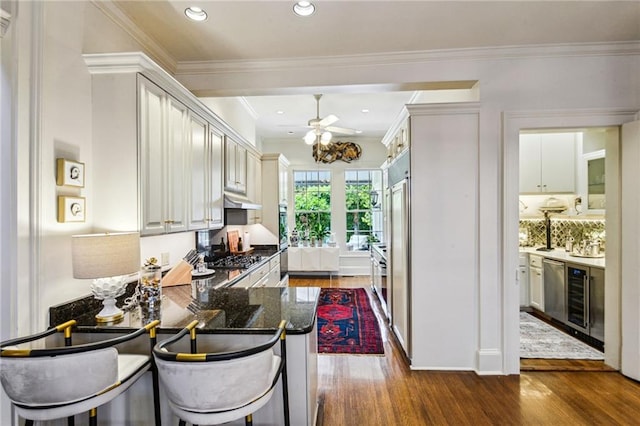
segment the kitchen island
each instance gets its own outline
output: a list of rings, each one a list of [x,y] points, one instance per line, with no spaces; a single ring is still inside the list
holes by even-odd
[[[317,398],[317,331],[316,312],[320,289],[307,287],[272,287],[246,288],[221,285],[225,272],[219,276],[193,280],[190,284],[163,288],[160,306],[152,308],[135,307],[126,309],[125,317],[120,321],[112,324],[97,324],[94,316],[101,308],[91,296],[50,308],[51,326],[74,318],[78,324],[73,333],[74,344],[102,340],[104,333],[124,334],[140,327],[155,319],[161,320],[158,330],[158,341],[175,333],[194,320],[200,321],[197,327],[199,350],[223,351],[235,349],[266,340],[277,328],[281,320],[287,321],[287,367],[289,382],[289,404],[292,425],[315,425],[318,407]],[[153,415],[151,377],[148,373],[142,380],[110,404],[100,408],[99,417],[110,424],[145,425],[152,424]],[[282,424],[282,394],[279,388],[269,403],[254,415],[254,424]],[[161,390],[162,424],[176,424],[177,420],[172,415]],[[121,349],[126,352],[137,353],[149,353],[148,341],[140,340],[136,343]]]

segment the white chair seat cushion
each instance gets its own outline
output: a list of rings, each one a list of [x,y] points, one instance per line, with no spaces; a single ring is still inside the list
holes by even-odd
[[[203,412],[229,410],[234,409],[251,401],[267,391],[271,384],[273,377],[271,373],[275,355],[269,350],[254,355],[227,361],[203,362],[167,361],[156,358],[159,375],[169,398],[175,405],[189,411],[199,411]]]
[[[281,358],[269,351],[269,367],[267,371],[246,370],[235,379],[233,377],[237,373],[226,374],[222,377],[216,377],[214,370],[224,371],[225,367],[218,369],[218,364],[228,363],[231,361],[191,363],[169,362],[173,364],[187,364],[191,367],[195,364],[200,367],[205,367],[209,365],[212,375],[205,374],[208,378],[200,377],[189,374],[190,385],[188,390],[181,386],[179,388],[187,390],[190,399],[189,404],[185,404],[185,400],[178,404],[172,397],[173,391],[168,388],[176,388],[176,382],[164,387],[169,396],[169,401],[173,412],[181,419],[193,424],[220,424],[242,418],[257,411],[268,402],[276,388],[268,390],[277,374]],[[161,372],[160,363],[168,362],[156,359],[156,363]],[[164,377],[160,372],[161,381]],[[193,402],[199,404],[193,407]],[[251,404],[243,406],[254,400]],[[177,367],[176,372],[181,368]]]
[[[118,379],[121,383],[127,380],[127,379],[135,374],[150,360],[150,356],[146,355],[126,354],[118,354]]]
[[[145,355],[118,354],[114,347],[85,353],[53,357],[47,357],[41,359],[64,359],[77,361],[69,365],[65,365],[66,370],[60,370],[58,375],[68,377],[60,377],[58,384],[50,381],[46,389],[42,388],[42,393],[47,394],[49,403],[40,403],[32,402],[27,404],[23,401],[12,400],[16,404],[16,410],[19,415],[24,418],[40,421],[62,418],[84,412],[109,402],[130,387],[150,366],[150,357]],[[95,356],[102,351],[107,351],[116,357],[109,357],[109,362],[105,364],[101,356]],[[11,358],[3,358],[2,371],[4,375],[5,366],[4,362]],[[82,357],[74,357],[74,355],[85,355]],[[66,399],[73,395],[74,399]],[[103,376],[109,378],[100,380]],[[30,358],[34,360],[39,358]]]

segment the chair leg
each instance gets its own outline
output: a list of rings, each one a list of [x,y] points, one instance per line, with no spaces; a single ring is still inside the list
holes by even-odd
[[[89,421],[89,426],[97,426],[97,408],[93,408],[90,410]]]
[[[184,420],[180,419],[179,418],[179,422],[178,425],[181,426],[186,426],[186,422]]]
[[[75,420],[74,416],[69,416],[67,419],[68,426],[75,426]]]
[[[252,426],[253,424],[252,418],[252,414],[250,414],[245,417],[245,425],[248,426]]]
[[[160,406],[159,385],[159,381],[157,369],[154,364],[152,367],[152,377],[153,399],[154,408],[155,424],[157,426],[161,426],[161,410]]]

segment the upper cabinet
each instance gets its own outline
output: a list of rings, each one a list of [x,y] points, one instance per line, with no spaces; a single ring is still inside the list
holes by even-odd
[[[139,77],[139,128],[141,188],[142,221],[140,232],[145,235],[187,230],[187,210],[185,189],[187,184],[186,171],[186,164],[190,134],[187,124],[189,115],[186,107],[144,77]]]
[[[224,186],[226,190],[242,194],[246,194],[247,184],[247,149],[231,138],[227,137],[225,139],[225,179]]]
[[[143,236],[200,229],[224,227],[223,194],[224,188],[244,194],[247,189],[247,150],[251,145],[160,67],[142,53],[123,53],[119,54],[95,54],[83,55],[92,76],[92,101],[93,157],[100,160],[92,163],[93,196],[90,202],[94,230],[123,231],[139,230]],[[254,162],[254,176],[260,176],[259,166]],[[229,166],[225,173],[225,158]],[[255,177],[254,185],[260,181]]]
[[[387,163],[391,162],[398,156],[406,150],[409,149],[410,138],[409,131],[409,116],[400,121],[399,125],[395,129],[391,129],[393,132],[389,138],[389,134],[385,136],[385,141],[383,141],[387,148]]]
[[[246,196],[251,202],[262,205],[262,165],[260,157],[252,153],[247,153],[247,173]],[[253,224],[262,223],[262,210],[247,210],[247,225]]]
[[[194,114],[190,118],[189,124],[190,130],[190,153],[189,157],[191,198],[189,221],[189,229],[194,230],[212,228],[220,228],[224,226],[223,215],[222,176],[223,171],[221,162],[223,138],[222,134],[210,125],[202,118]]]
[[[520,193],[576,193],[576,133],[568,133],[533,133],[520,135]]]
[[[262,172],[260,177],[262,184],[262,223],[274,236],[278,236],[280,223],[279,219],[280,206],[287,206],[287,191],[289,168],[289,161],[284,155],[277,153],[267,153],[262,155]]]

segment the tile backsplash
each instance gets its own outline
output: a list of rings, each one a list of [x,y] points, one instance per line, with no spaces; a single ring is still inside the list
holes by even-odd
[[[566,242],[569,237],[573,237],[576,245],[585,240],[598,239],[602,241],[602,247],[604,250],[605,234],[605,220],[598,218],[578,218],[574,216],[570,218],[556,217],[551,217],[550,221],[551,225],[551,247],[564,248]],[[546,245],[546,235],[545,222],[544,218],[520,218],[519,223],[521,239],[520,245],[537,247]]]

